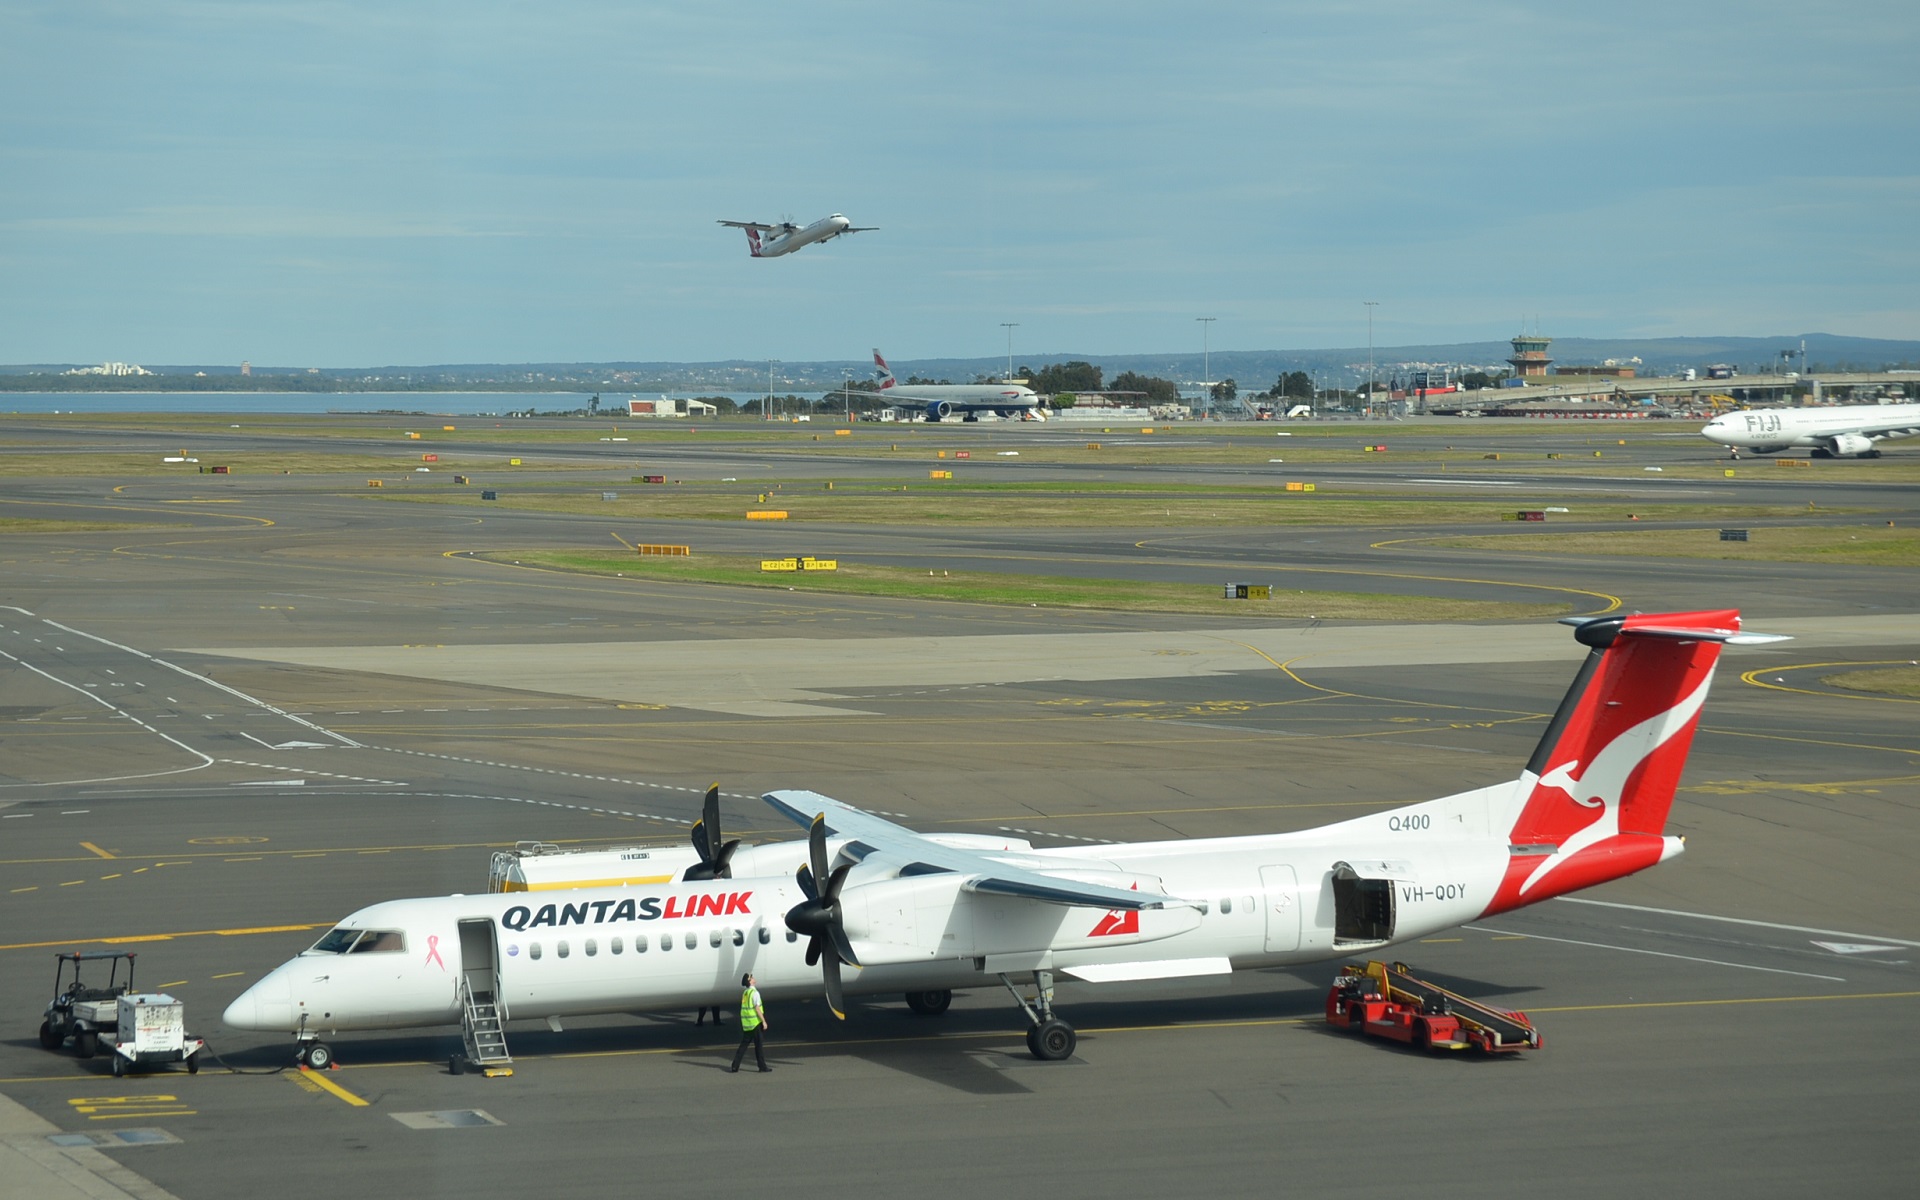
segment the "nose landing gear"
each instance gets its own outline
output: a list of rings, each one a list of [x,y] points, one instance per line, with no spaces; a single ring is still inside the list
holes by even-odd
[[[1022,996],[1008,975],[1002,974],[998,977],[1031,1022],[1025,1038],[1028,1048],[1035,1058],[1044,1061],[1062,1061],[1071,1057],[1077,1046],[1077,1033],[1071,1025],[1053,1013],[1053,972],[1037,969],[1033,974],[1036,993],[1032,1003]]]

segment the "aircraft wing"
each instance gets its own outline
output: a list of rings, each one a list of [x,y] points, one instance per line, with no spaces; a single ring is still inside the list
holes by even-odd
[[[848,227],[829,235],[821,240],[823,242],[845,234],[869,231],[877,231],[880,227]]]
[[[1875,440],[1897,437],[1911,436],[1920,432],[1920,423],[1910,415],[1903,419],[1897,420],[1887,420],[1865,424],[1857,430],[1859,434]]]
[[[878,855],[900,862],[903,876],[950,872],[967,876],[961,887],[966,891],[1007,896],[1066,906],[1132,910],[1192,907],[1189,901],[1160,894],[1124,889],[1057,876],[1041,871],[1005,863],[977,851],[941,845],[909,829],[820,794],[802,790],[786,790],[764,794],[767,803],[800,826],[809,827],[817,816],[823,817],[828,835],[852,839],[844,851],[859,860]]]
[[[728,220],[721,219],[716,222],[724,226],[752,230],[763,233],[775,232],[790,226]]]

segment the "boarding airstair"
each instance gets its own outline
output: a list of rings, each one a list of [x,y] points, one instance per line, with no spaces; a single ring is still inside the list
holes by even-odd
[[[456,1056],[450,1064],[451,1073],[459,1074],[466,1069],[476,1069],[486,1073],[510,1066],[512,1059],[506,1043],[503,1018],[496,996],[492,991],[476,992],[464,977],[460,984],[464,1057]]]

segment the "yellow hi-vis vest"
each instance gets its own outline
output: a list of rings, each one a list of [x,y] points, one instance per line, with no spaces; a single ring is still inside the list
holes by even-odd
[[[743,1032],[750,1032],[760,1026],[760,997],[756,988],[750,986],[743,990],[740,1003],[740,1026]]]

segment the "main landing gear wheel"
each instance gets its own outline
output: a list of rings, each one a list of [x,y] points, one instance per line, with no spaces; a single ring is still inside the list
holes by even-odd
[[[1064,1021],[1055,1018],[1047,1021],[1029,1031],[1029,1047],[1035,1057],[1043,1061],[1063,1061],[1071,1057],[1077,1045],[1077,1035],[1073,1027]]]
[[[1033,972],[1035,991],[1034,1002],[1030,1004],[1021,994],[1007,974],[1000,974],[1001,981],[1031,1022],[1026,1034],[1027,1047],[1034,1057],[1042,1061],[1060,1061],[1071,1057],[1077,1045],[1077,1035],[1071,1025],[1055,1016],[1053,1009],[1053,972],[1043,968]]]
[[[928,1016],[939,1015],[947,1011],[952,1002],[952,992],[947,990],[906,993],[905,1000],[911,1011],[917,1015]]]
[[[332,1064],[335,1058],[331,1048],[322,1042],[314,1041],[308,1045],[302,1057],[305,1064],[310,1070],[327,1070]]]

